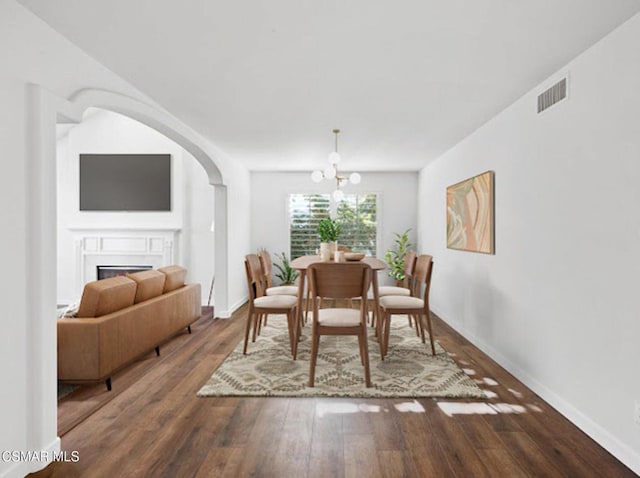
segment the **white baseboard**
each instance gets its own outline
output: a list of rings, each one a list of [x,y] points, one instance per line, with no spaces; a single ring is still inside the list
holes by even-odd
[[[243,298],[233,304],[228,310],[224,310],[219,312],[215,311],[215,317],[217,318],[226,319],[231,318],[232,314],[241,307],[249,300],[249,296],[244,296]]]
[[[640,453],[629,446],[587,416],[569,402],[516,365],[501,353],[462,327],[448,321],[437,310],[432,309],[434,313],[475,346],[486,354],[538,395],[565,417],[634,472],[640,475]]]
[[[47,447],[42,450],[42,456],[48,457],[48,460],[39,461],[17,462],[0,474],[0,478],[22,478],[31,473],[36,472],[45,468],[53,461],[54,454],[60,453],[61,447],[61,442],[59,437],[55,437],[57,438]]]

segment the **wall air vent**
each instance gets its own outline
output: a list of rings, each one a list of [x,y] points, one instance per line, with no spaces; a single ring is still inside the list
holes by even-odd
[[[567,79],[566,77],[561,80],[540,94],[537,99],[537,112],[540,113],[567,97]]]

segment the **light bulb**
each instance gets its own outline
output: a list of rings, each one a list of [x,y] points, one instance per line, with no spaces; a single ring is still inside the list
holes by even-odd
[[[349,181],[353,184],[359,184],[361,181],[361,177],[359,173],[355,172],[349,176]]]
[[[316,183],[317,183],[321,182],[324,176],[322,171],[318,170],[316,170],[312,172],[311,177],[312,181]]]
[[[331,179],[335,178],[336,174],[336,171],[334,167],[333,166],[329,166],[324,170],[324,174],[325,178]]]
[[[330,152],[328,159],[329,163],[334,164],[336,164],[340,162],[341,158],[338,152],[336,151],[331,153]]]
[[[340,201],[344,198],[344,194],[342,190],[338,189],[336,189],[333,193],[333,198],[336,202]]]

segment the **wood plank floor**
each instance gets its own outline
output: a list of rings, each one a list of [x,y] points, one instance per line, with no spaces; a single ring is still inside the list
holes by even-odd
[[[234,477],[253,476],[276,477],[573,477],[632,477],[633,473],[503,369],[440,320],[434,322],[435,337],[453,357],[492,396],[488,400],[412,399],[255,398],[198,398],[195,393],[241,339],[246,311],[243,307],[231,320],[200,319],[193,325],[193,335],[181,334],[163,347],[159,359],[151,354],[113,378],[113,392],[107,392],[103,385],[83,387],[61,400],[59,407],[59,424],[63,450],[79,452],[78,463],[56,462],[32,477]]]

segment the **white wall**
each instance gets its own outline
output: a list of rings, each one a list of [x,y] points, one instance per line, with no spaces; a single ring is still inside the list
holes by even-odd
[[[2,262],[12,274],[4,274],[0,281],[0,293],[3,306],[2,319],[3,332],[0,336],[0,363],[4,363],[0,393],[0,450],[27,449],[28,435],[26,427],[28,410],[27,403],[27,376],[26,352],[28,337],[28,331],[25,314],[29,296],[27,286],[27,261],[28,251],[25,235],[28,220],[27,215],[28,201],[24,191],[27,175],[26,162],[14,159],[26,157],[26,113],[24,109],[26,94],[24,83],[15,79],[0,76],[0,125],[0,142],[3,146],[2,164],[3,178],[0,194],[0,202],[3,206],[1,219],[2,229],[0,255]],[[0,462],[0,476],[11,468],[12,464]]]
[[[49,148],[49,140],[39,136],[41,123],[48,120],[55,121],[55,111],[52,118],[34,114],[38,106],[29,84],[41,84],[62,97],[87,86],[118,92],[146,100],[143,96],[71,44],[22,7],[9,0],[0,0],[0,105],[0,142],[3,148],[0,205],[2,230],[0,251],[2,262],[12,272],[1,280],[0,297],[3,307],[1,319],[3,331],[0,335],[0,363],[4,364],[0,397],[0,450],[18,450],[53,451],[58,448],[55,388],[55,294],[42,293],[41,281],[55,282],[55,251],[43,256],[42,233],[56,217],[48,186],[40,181],[51,171],[54,176],[53,160],[43,169],[43,148]],[[0,460],[0,477],[21,476],[45,466],[46,462],[7,462]],[[51,125],[51,146],[55,147],[55,135]],[[51,319],[44,323],[42,311]]]
[[[228,183],[227,192],[228,222],[227,226],[228,232],[228,295],[229,299],[226,317],[248,300],[245,271],[243,265],[244,257],[250,247],[251,236],[254,227],[250,213],[252,199],[256,196],[251,184],[251,176],[248,170],[236,165]]]
[[[74,235],[78,229],[108,228],[155,229],[173,228],[178,230],[175,262],[188,268],[188,281],[201,283],[205,301],[214,266],[213,253],[213,235],[209,229],[213,216],[213,187],[209,185],[207,176],[204,170],[191,155],[173,141],[149,127],[125,116],[104,110],[91,109],[82,123],[72,128],[58,140],[57,154],[58,198],[58,304],[67,304],[78,300],[82,291],[82,284],[77,285],[75,279],[76,264]],[[79,155],[84,153],[137,154],[149,153],[170,154],[172,158],[172,209],[168,212],[92,212],[79,210]]]
[[[2,235],[0,252],[3,264],[12,273],[1,279],[0,296],[3,307],[0,341],[0,363],[4,364],[0,397],[0,450],[32,451],[54,451],[58,449],[55,380],[55,311],[56,252],[46,236],[55,235],[55,131],[56,109],[65,106],[61,100],[83,89],[115,93],[143,102],[153,111],[158,108],[151,100],[91,58],[13,0],[0,0],[0,105],[0,143],[3,147],[0,203]],[[224,178],[232,195],[243,193],[248,206],[249,177],[239,165],[226,167]],[[46,466],[47,461],[7,462],[0,460],[0,477],[19,477]],[[172,124],[186,140],[193,142],[197,134],[174,118]],[[238,228],[248,245],[248,219],[239,221]],[[239,274],[229,289],[239,293],[244,282]],[[221,154],[215,160],[230,161]],[[216,149],[207,143],[205,150]],[[193,144],[206,144],[203,139]],[[44,88],[31,88],[35,84]]]
[[[313,193],[332,193],[335,183],[327,181],[315,184],[310,177],[310,173],[288,172],[279,173],[251,172],[252,195],[251,200],[251,218],[252,230],[251,251],[255,251],[259,248],[265,248],[272,253],[286,252],[288,256],[290,249],[289,232],[289,195],[296,193],[302,194]],[[358,192],[379,193],[379,232],[378,257],[383,258],[385,251],[393,247],[395,237],[394,232],[402,232],[411,227],[410,236],[414,243],[417,222],[416,205],[418,174],[413,172],[387,173],[362,172],[362,182],[357,185],[349,185],[344,188],[345,192]],[[380,283],[392,283],[386,274],[380,273]]]
[[[207,305],[211,279],[214,273],[215,263],[214,251],[215,245],[214,234],[211,230],[214,214],[214,189],[208,182],[206,173],[200,164],[185,151],[183,158],[183,163],[185,183],[185,191],[183,225],[183,239],[182,243],[184,265],[189,269],[189,281],[201,283],[201,296],[203,305]]]
[[[549,82],[529,93],[433,163],[421,170],[419,188],[419,250],[434,254],[435,265],[431,298],[433,310],[547,400],[634,470],[640,474],[640,426],[633,423],[634,400],[640,400],[640,383],[638,379],[640,323],[637,303],[640,256],[640,14],[636,16],[561,70],[570,72],[570,98],[536,115],[536,96]],[[484,255],[446,249],[445,187],[484,171],[495,170],[496,255]]]

